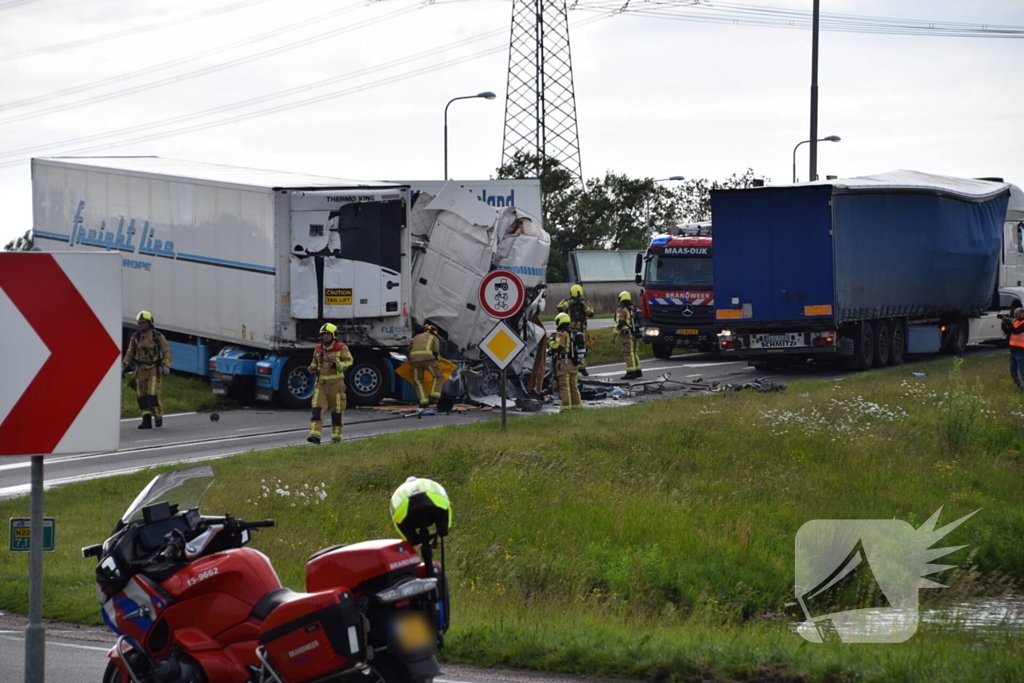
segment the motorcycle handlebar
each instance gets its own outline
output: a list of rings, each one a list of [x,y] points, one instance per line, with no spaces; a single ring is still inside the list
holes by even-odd
[[[270,520],[266,520],[254,522],[243,522],[245,528],[258,528],[271,527],[275,526],[275,521],[271,519]]]

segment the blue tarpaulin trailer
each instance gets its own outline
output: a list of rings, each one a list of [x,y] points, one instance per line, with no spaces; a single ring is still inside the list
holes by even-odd
[[[897,171],[880,175],[799,185],[712,192],[712,212],[716,235],[714,267],[717,318],[723,349],[768,366],[814,357],[844,357],[851,367],[864,368],[902,361],[903,353],[962,349],[970,333],[970,319],[1000,306],[999,273],[1010,185],[1000,182],[952,178],[909,171]]]

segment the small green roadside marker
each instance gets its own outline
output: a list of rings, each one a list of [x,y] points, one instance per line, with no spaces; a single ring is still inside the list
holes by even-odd
[[[31,543],[31,518],[10,518],[10,552],[29,552]],[[55,518],[43,518],[43,550],[47,552],[55,551]]]

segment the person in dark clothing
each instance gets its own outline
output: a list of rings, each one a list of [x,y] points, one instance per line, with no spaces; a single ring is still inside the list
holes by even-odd
[[[1020,391],[1024,392],[1024,308],[1019,307],[1014,309],[1011,316],[1002,319],[1002,330],[1008,337],[1010,352],[1009,364],[1011,377]]]

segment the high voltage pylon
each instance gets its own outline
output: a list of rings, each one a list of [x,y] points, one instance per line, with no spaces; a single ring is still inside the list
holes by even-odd
[[[566,0],[513,0],[502,164],[510,163],[517,151],[555,158],[580,182],[582,176],[570,47]]]

